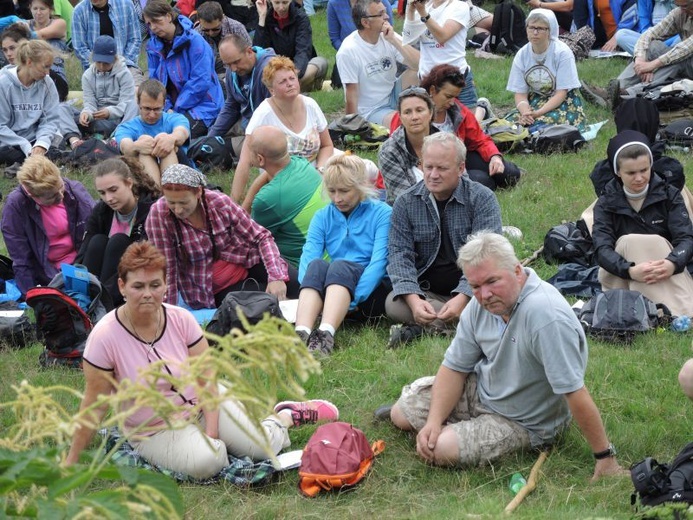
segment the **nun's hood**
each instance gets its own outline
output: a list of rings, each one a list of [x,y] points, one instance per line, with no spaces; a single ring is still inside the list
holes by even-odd
[[[548,23],[550,31],[549,30],[550,40],[557,40],[559,35],[559,26],[555,15],[553,11],[543,8],[537,8],[532,10],[531,10],[527,17],[526,21],[526,25],[529,24],[530,18],[540,17]]]
[[[627,146],[638,143],[642,144],[647,150],[650,156],[651,164],[653,161],[652,153],[650,149],[650,142],[646,135],[640,132],[632,130],[623,130],[610,140],[607,149],[608,162],[615,176],[616,175],[617,169],[617,158],[621,151]]]

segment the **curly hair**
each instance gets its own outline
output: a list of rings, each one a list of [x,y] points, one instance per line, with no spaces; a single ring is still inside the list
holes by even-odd
[[[153,199],[158,199],[161,195],[161,190],[151,177],[147,174],[139,160],[133,157],[121,156],[108,159],[98,164],[92,168],[92,173],[95,178],[104,176],[110,174],[115,174],[119,176],[124,180],[128,179],[133,181],[132,191],[137,197],[148,195]]]
[[[124,282],[126,282],[128,273],[141,269],[154,270],[161,270],[164,274],[164,280],[166,277],[166,260],[163,254],[149,241],[141,241],[130,244],[125,251],[122,256],[118,265],[118,276]]]
[[[264,69],[262,76],[262,82],[268,89],[271,88],[276,73],[280,71],[291,71],[295,73],[298,78],[298,71],[294,63],[290,58],[282,56],[278,56],[270,59]]]
[[[421,81],[420,86],[430,93],[432,86],[439,90],[447,83],[449,83],[455,87],[460,88],[464,88],[466,84],[464,74],[460,72],[459,68],[448,64],[440,64],[433,67],[428,74]]]

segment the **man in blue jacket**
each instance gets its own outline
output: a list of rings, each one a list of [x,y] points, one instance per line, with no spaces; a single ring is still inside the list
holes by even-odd
[[[271,58],[275,56],[275,52],[271,49],[263,49],[259,47],[251,47],[240,35],[232,34],[222,39],[219,45],[219,54],[227,70],[225,81],[227,93],[227,97],[223,107],[216,121],[209,131],[209,136],[231,136],[235,153],[239,157],[245,135],[245,129],[254,111],[263,100],[270,97],[270,93],[262,81],[262,74],[265,67]],[[245,187],[241,182],[237,183],[235,177],[231,192],[232,197],[237,203],[241,201]]]

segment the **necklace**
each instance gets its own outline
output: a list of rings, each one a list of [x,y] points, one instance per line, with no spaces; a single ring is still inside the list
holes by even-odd
[[[287,126],[293,131],[295,131],[294,124],[293,120],[287,116],[280,106],[276,101],[274,98],[270,98],[272,105],[278,109],[282,117],[286,122]]]
[[[157,324],[156,328],[155,333],[151,341],[146,341],[142,336],[137,330],[128,312],[123,311],[126,316],[136,338],[148,347],[148,351],[152,349],[154,344],[157,340],[159,336],[160,332],[161,318],[161,312],[157,312],[158,316]]]

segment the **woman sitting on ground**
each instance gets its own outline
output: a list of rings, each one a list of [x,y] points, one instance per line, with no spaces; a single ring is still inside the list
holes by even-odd
[[[162,195],[154,182],[136,159],[125,157],[118,157],[105,160],[92,169],[96,189],[101,199],[94,208],[87,222],[86,231],[76,262],[85,265],[90,272],[98,277],[111,296],[115,306],[122,304],[122,297],[117,286],[117,266],[125,250],[131,243],[146,240],[145,224],[151,205]]]
[[[167,287],[165,257],[147,241],[133,244],[125,251],[118,267],[118,285],[126,303],[102,318],[89,336],[84,354],[85,391],[80,410],[91,407],[100,395],[117,391],[116,384],[126,380],[143,382],[139,372],[154,360],[163,360],[167,370],[174,376],[180,375],[182,365],[188,358],[200,355],[209,347],[202,330],[191,313],[184,309],[163,303]],[[210,478],[229,465],[227,453],[260,461],[269,457],[259,439],[265,438],[274,455],[290,445],[287,429],[302,424],[339,419],[337,407],[326,401],[288,402],[276,404],[275,414],[262,421],[262,431],[258,432],[249,421],[241,404],[230,399],[222,403],[219,410],[205,410],[198,424],[191,424],[182,429],[167,428],[167,417],[156,416],[150,408],[124,408],[130,414],[125,421],[126,436],[145,423],[147,429],[128,439],[137,453],[151,464],[200,479]],[[177,392],[164,377],[156,381],[156,388],[179,409],[185,419],[188,404],[196,400],[196,388],[191,386]],[[84,425],[75,432],[66,463],[77,464],[81,452],[88,446],[97,428]],[[93,418],[97,425],[108,411],[106,406],[94,410]]]
[[[592,235],[597,262],[600,266],[599,277],[603,290],[618,288],[637,290],[654,302],[665,304],[675,316],[693,315],[693,280],[688,268],[693,258],[693,226],[679,190],[669,185],[658,175],[652,175],[652,155],[647,137],[639,132],[628,130],[620,133],[610,140],[607,151],[615,176],[607,185],[595,205]]]
[[[514,97],[516,109],[506,115],[506,119],[516,121],[532,130],[543,125],[562,124],[573,125],[581,131],[585,130],[586,121],[579,92],[580,84],[574,54],[567,45],[558,40],[558,24],[554,13],[546,9],[534,9],[529,14],[526,21],[527,34],[529,42],[515,54],[506,89],[515,93]]]
[[[232,194],[235,200],[239,201],[250,175],[250,153],[248,141],[255,128],[262,126],[274,126],[282,130],[286,136],[289,154],[304,157],[320,169],[334,153],[334,147],[327,126],[327,121],[321,109],[315,100],[301,94],[297,69],[289,58],[277,56],[271,59],[263,71],[262,81],[272,95],[257,107],[245,130],[246,137],[233,179]],[[253,197],[261,187],[270,180],[262,174],[253,184],[242,206],[250,208]]]
[[[455,134],[463,141],[467,149],[466,169],[470,178],[485,185],[492,190],[514,186],[520,176],[520,170],[515,164],[504,160],[502,155],[491,138],[483,132],[473,113],[457,99],[465,84],[464,76],[457,68],[447,64],[441,64],[432,68],[430,72],[421,82],[420,87],[427,91],[434,104],[434,113],[431,124],[439,130]],[[393,133],[401,124],[399,113],[395,113],[390,129]]]
[[[78,117],[78,125],[83,136],[90,136],[94,134],[100,134],[104,137],[109,137],[121,122],[128,121],[138,115],[138,108],[135,99],[135,87],[134,80],[122,57],[117,55],[116,41],[110,36],[104,35],[98,37],[94,44],[92,54],[92,65],[83,73],[81,81],[83,93],[83,108]]]
[[[67,37],[67,24],[65,20],[55,15],[53,0],[32,0],[30,6],[33,19],[28,21],[30,30],[35,32],[37,38],[41,39],[49,43],[56,51],[56,56],[54,62],[54,69],[67,81],[67,77],[65,67],[65,58],[69,53],[69,48],[66,41]]]
[[[22,165],[17,175],[18,186],[7,197],[2,214],[2,233],[9,256],[12,260],[16,283],[22,294],[36,285],[47,285],[58,272],[62,263],[72,264],[75,260],[85,234],[86,222],[92,211],[95,202],[81,183],[62,177],[59,168],[48,159],[40,155],[32,155]]]
[[[331,158],[325,167],[323,184],[332,203],[316,212],[310,224],[299,267],[299,279],[301,283],[296,322],[296,331],[311,351],[329,354],[333,351],[335,333],[349,311],[358,309],[361,316],[367,318],[382,315],[389,287],[384,287],[382,282],[386,274],[388,235],[390,224],[391,208],[385,203],[371,199],[372,191],[363,160],[355,156],[346,154]],[[317,318],[321,314],[319,329],[311,330]],[[324,259],[326,253],[329,257],[329,262]]]
[[[201,173],[185,165],[176,164],[168,167],[163,173],[161,181],[163,197],[153,204],[146,222],[147,237],[165,254],[167,265],[167,303],[177,304],[179,290],[183,301],[193,309],[218,307],[229,292],[244,289],[252,290],[257,287],[281,299],[298,297],[297,271],[283,260],[270,232],[252,220],[244,210],[223,193],[205,189],[206,179]],[[254,279],[246,284],[248,278]]]

